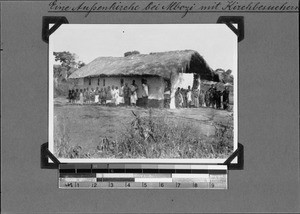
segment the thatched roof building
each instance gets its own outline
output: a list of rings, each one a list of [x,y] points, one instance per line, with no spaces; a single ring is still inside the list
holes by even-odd
[[[186,79],[188,83],[184,83],[185,89],[188,85],[199,89],[201,80],[213,80],[216,74],[214,72],[199,53],[193,50],[183,50],[178,51],[161,52],[146,54],[139,54],[129,55],[125,57],[101,57],[97,58],[88,64],[77,70],[68,77],[72,79],[78,79],[78,87],[83,88],[99,88],[111,86],[121,87],[123,83],[131,84],[131,82],[135,81],[139,89],[142,89],[141,81],[146,79],[149,86],[149,107],[159,107],[164,106],[164,98],[165,92],[170,92],[170,108],[175,108],[175,92],[178,86],[183,87],[182,84]],[[137,90],[138,102],[142,96],[142,90]]]
[[[191,50],[183,50],[181,51],[158,52],[156,53],[131,55],[126,57],[101,57],[97,58],[88,64],[77,70],[68,77],[71,78],[80,78],[102,76],[132,76],[143,75],[158,76],[162,77],[166,79],[171,79],[172,74],[183,72],[181,73],[190,73],[199,74],[201,79],[212,80],[213,76],[212,70],[203,58],[197,51]]]

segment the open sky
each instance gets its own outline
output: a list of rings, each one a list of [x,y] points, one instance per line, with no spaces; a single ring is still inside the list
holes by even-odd
[[[136,50],[143,54],[147,54],[151,52],[160,52],[178,50],[186,50],[188,49],[197,51],[207,62],[212,69],[221,68],[225,70],[230,69],[233,71],[233,75],[236,76],[237,68],[237,36],[224,24],[133,24],[129,25],[109,24],[64,24],[50,36],[50,45],[53,51],[57,52],[62,51],[68,51],[77,55],[78,57],[77,61],[81,61],[88,63],[100,56],[115,56],[122,57],[125,52]],[[54,56],[50,53],[50,63],[59,64],[54,61]]]

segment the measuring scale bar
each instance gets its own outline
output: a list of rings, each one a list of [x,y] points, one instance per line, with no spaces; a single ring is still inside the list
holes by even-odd
[[[87,178],[81,177],[76,177],[64,176],[59,178],[59,188],[68,189],[76,189],[80,188],[89,189],[114,188],[156,188],[163,189],[161,188],[182,189],[227,189],[227,174],[174,174],[166,173],[162,174],[132,173],[97,173],[94,178],[88,177]]]

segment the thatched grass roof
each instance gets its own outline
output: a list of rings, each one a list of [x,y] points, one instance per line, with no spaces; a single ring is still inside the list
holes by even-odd
[[[180,51],[174,51],[132,55],[125,57],[101,57],[97,58],[88,64],[77,70],[68,77],[71,78],[78,78],[98,76],[123,76],[146,75],[151,75],[160,76],[169,79],[174,72],[198,73],[200,76],[202,78],[210,80],[212,77],[212,70],[198,52],[191,50],[184,50]]]

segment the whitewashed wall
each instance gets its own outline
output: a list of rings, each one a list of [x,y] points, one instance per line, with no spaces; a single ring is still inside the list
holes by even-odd
[[[194,78],[194,74],[192,73],[179,73],[177,74],[172,76],[171,81],[171,96],[170,107],[171,109],[175,109],[176,108],[175,103],[175,93],[178,87],[186,89],[190,86],[192,90],[193,86]],[[199,91],[201,88],[200,83],[198,86]],[[199,77],[198,81],[201,82],[200,77]]]
[[[81,85],[79,86],[84,85],[84,80],[85,79],[81,78],[79,79],[78,80],[78,85]]]

